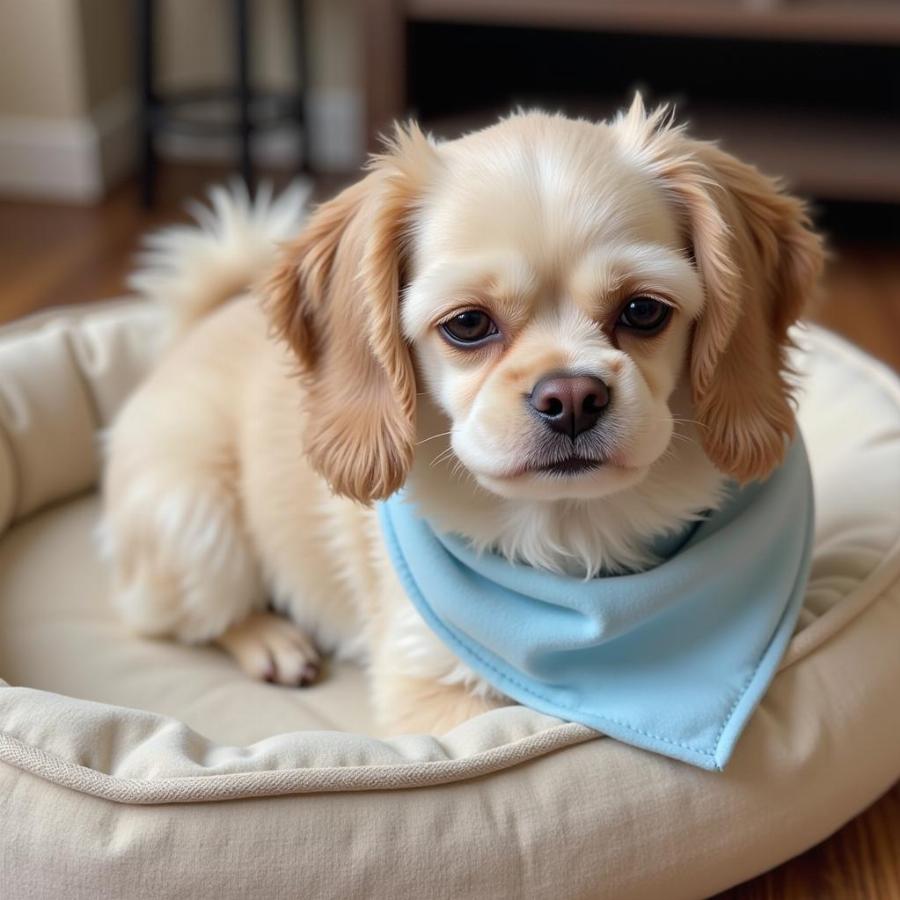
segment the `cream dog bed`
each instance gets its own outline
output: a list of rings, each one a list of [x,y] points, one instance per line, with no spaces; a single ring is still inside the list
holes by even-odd
[[[128,302],[52,314],[0,331],[0,665],[0,791],[4,826],[0,831],[0,894],[8,898],[185,897],[704,897],[775,865],[824,838],[891,786],[900,774],[900,389],[892,374],[837,338],[817,329],[803,333],[801,422],[812,458],[818,505],[815,561],[805,609],[782,668],[724,773],[711,773],[620,744],[584,728],[516,707],[488,713],[439,738],[372,739],[361,673],[337,667],[314,689],[294,690],[249,682],[223,654],[127,636],[108,610],[103,573],[91,541],[99,503],[91,491],[98,474],[97,436],[152,358],[160,324],[151,308]]]

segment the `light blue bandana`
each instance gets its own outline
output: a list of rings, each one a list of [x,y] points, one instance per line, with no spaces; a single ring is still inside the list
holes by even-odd
[[[766,482],[732,490],[724,506],[701,521],[657,567],[644,572],[582,580],[510,563],[496,554],[477,554],[460,537],[436,533],[400,495],[379,505],[379,518],[392,561],[408,595],[428,624],[458,657],[502,693],[538,711],[586,724],[624,742],[709,769],[721,769],[774,674],[794,628],[808,578],[813,530],[813,495],[806,450],[798,438],[783,465]]]

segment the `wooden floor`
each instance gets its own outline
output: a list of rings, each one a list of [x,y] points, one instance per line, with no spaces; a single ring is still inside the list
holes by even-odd
[[[137,185],[126,184],[95,209],[0,201],[0,323],[46,307],[86,302],[121,295],[125,290],[125,279],[140,238],[147,229],[185,217],[181,207],[184,198],[201,193],[205,182],[221,180],[223,173],[209,168],[181,166],[163,170],[157,211],[146,213],[137,206]],[[773,871],[720,895],[723,900],[900,900],[900,784],[875,805],[828,840]],[[835,247],[816,319],[856,343],[900,372],[900,246],[840,243]],[[316,194],[326,196],[340,184],[336,179],[319,180]]]

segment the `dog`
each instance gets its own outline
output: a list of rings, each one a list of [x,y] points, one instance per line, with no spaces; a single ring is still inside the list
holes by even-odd
[[[320,653],[359,661],[367,668],[374,711],[386,732],[439,732],[510,700],[473,673],[434,634],[411,605],[387,556],[372,504],[403,488],[436,529],[461,536],[476,550],[579,579],[653,567],[655,542],[721,504],[725,484],[765,479],[780,464],[795,427],[788,362],[789,327],[804,314],[822,268],[823,248],[802,203],[716,145],[691,139],[664,108],[649,112],[638,95],[629,109],[601,124],[540,112],[521,112],[454,140],[439,143],[412,124],[399,129],[362,179],[314,211],[296,236],[299,196],[257,202],[220,194],[197,228],[160,236],[135,284],[171,309],[172,348],[127,403],[108,434],[102,531],[116,608],[137,633],[220,644],[250,676],[287,685],[311,684],[320,674]]]

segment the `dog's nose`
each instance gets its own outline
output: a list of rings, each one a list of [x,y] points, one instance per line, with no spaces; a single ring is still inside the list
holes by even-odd
[[[529,403],[552,430],[574,437],[594,427],[609,403],[609,388],[600,378],[589,376],[550,375],[536,384],[529,398]]]

